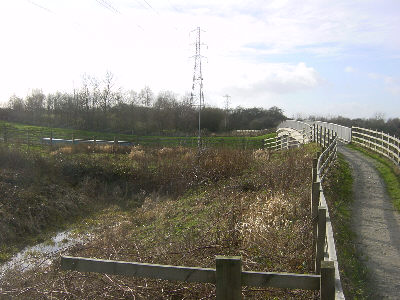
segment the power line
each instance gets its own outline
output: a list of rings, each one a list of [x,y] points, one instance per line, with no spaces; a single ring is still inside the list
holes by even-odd
[[[50,13],[53,13],[54,15],[54,12],[46,7],[45,7],[34,2],[30,0],[25,0],[30,3],[31,3],[31,4],[36,6]]]
[[[159,15],[159,12],[152,7],[154,6],[151,6],[147,0],[143,0],[153,11]]]
[[[113,12],[114,13],[121,14],[111,3],[105,0],[96,0],[96,2],[105,8]]]
[[[109,1],[105,0],[96,0],[97,3],[108,10],[116,14],[118,14],[122,15],[122,13],[112,5]],[[135,23],[137,27],[144,31],[144,28],[138,24],[136,23]]]

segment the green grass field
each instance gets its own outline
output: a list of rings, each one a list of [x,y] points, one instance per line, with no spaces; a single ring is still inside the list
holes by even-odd
[[[131,142],[136,145],[179,146],[177,145],[188,146],[197,146],[197,136],[184,137],[162,136],[144,136],[125,134],[79,130],[60,128],[53,128],[41,126],[35,126],[23,124],[0,121],[0,138],[3,140],[18,141],[23,144],[29,141],[32,145],[40,142],[42,138],[51,136],[56,139],[87,139],[106,140],[111,141],[115,139]],[[260,148],[263,144],[263,140],[267,138],[274,137],[275,133],[252,137],[220,136],[207,136],[202,138],[203,144],[207,145],[252,148]]]

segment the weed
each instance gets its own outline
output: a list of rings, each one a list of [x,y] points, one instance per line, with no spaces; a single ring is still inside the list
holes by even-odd
[[[57,154],[52,157],[59,166],[68,165],[60,174],[70,180],[76,172],[83,175],[87,182],[75,183],[74,187],[80,190],[92,184],[103,192],[111,189],[121,197],[136,195],[141,206],[122,211],[118,209],[93,216],[77,230],[83,232],[92,225],[97,227],[95,238],[90,243],[68,250],[69,255],[151,263],[205,267],[215,267],[215,255],[242,255],[244,270],[307,273],[312,272],[311,224],[309,214],[310,169],[313,155],[307,149],[295,149],[267,156],[249,151],[229,149],[207,149],[199,153],[196,149],[180,148],[175,150],[139,148],[133,152],[144,151],[141,160],[130,154],[117,156],[102,153],[92,154]],[[87,299],[91,298],[132,297],[143,299],[215,298],[215,286],[207,284],[191,284],[95,274],[82,274],[75,272],[60,272],[58,260],[52,266],[25,273],[23,283],[17,278],[9,275],[2,284],[1,289],[26,298],[38,298],[73,294],[75,298]],[[269,289],[264,290],[243,288],[246,298],[280,298],[307,299],[315,297],[316,293],[308,291]],[[136,186],[136,193],[127,194],[123,183]],[[100,187],[107,182],[107,190]],[[74,172],[68,173],[68,168],[73,168]]]

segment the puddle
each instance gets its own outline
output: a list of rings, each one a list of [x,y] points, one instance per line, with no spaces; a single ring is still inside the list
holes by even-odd
[[[78,236],[70,231],[62,231],[57,234],[51,239],[39,244],[33,246],[29,246],[13,256],[9,261],[0,266],[0,280],[4,276],[7,271],[14,269],[23,272],[29,270],[34,267],[50,265],[57,255],[71,247],[89,241],[91,236],[89,234],[85,235],[80,235]]]

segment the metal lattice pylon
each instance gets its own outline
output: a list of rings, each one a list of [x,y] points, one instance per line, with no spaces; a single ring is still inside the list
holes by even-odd
[[[202,68],[202,58],[205,58],[201,54],[201,46],[205,44],[201,44],[201,31],[200,27],[195,28],[197,29],[191,31],[196,33],[195,54],[192,58],[194,58],[194,66],[193,79],[191,95],[191,103],[197,103],[199,110],[199,115],[198,120],[199,118],[198,131],[198,140],[199,148],[201,145],[201,110],[204,105],[203,81]]]

